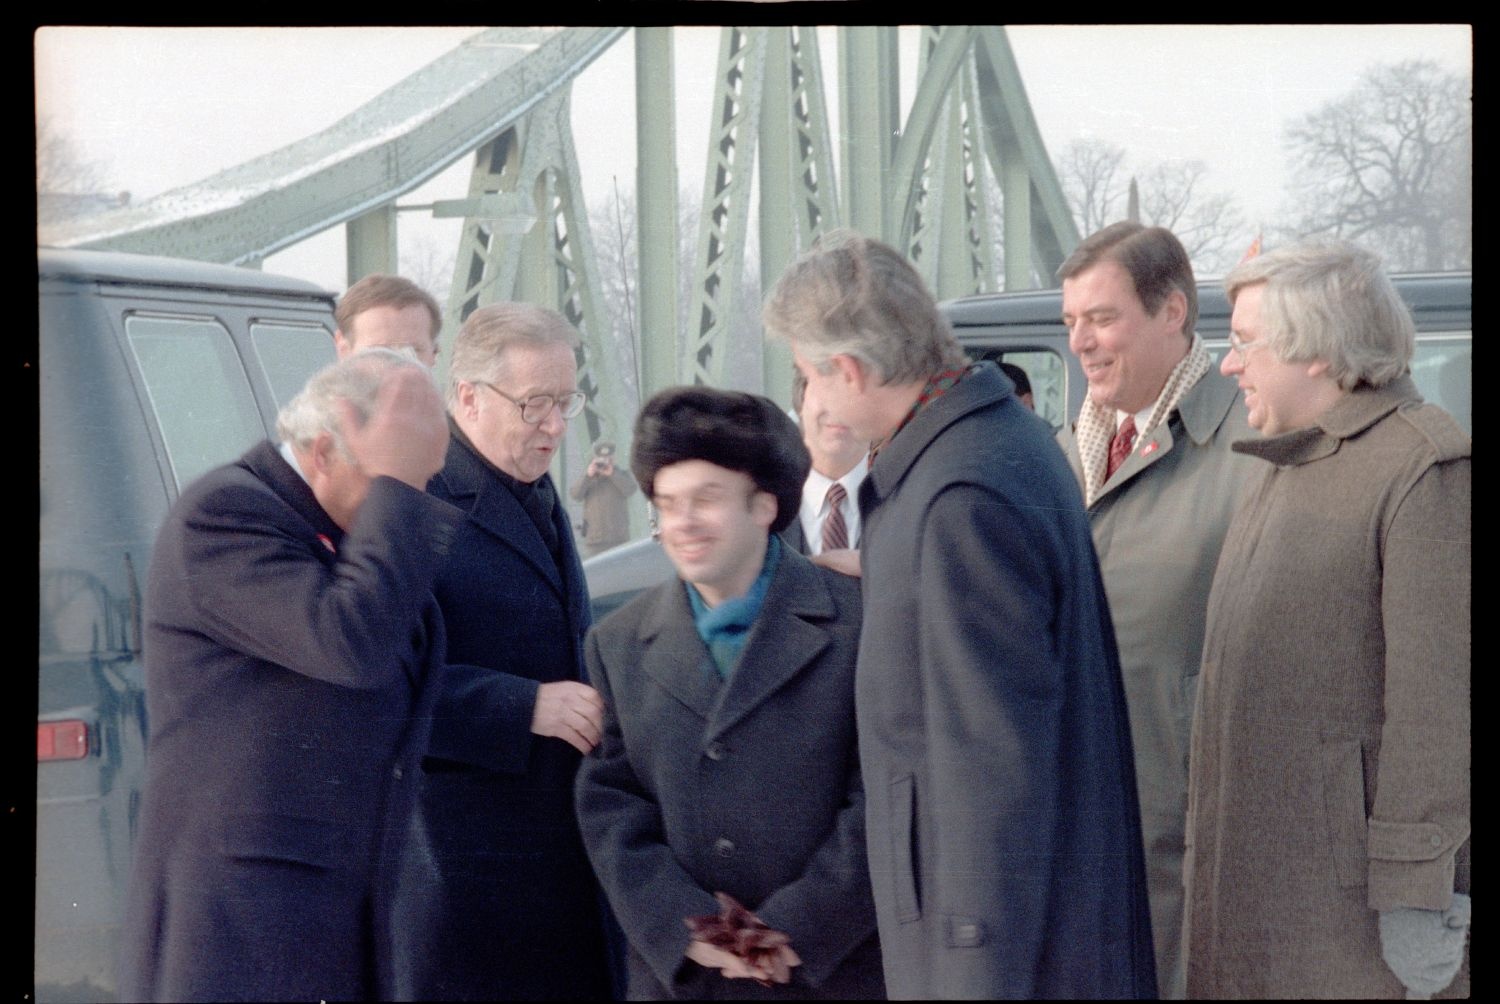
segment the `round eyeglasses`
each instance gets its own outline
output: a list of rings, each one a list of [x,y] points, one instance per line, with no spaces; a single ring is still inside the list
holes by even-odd
[[[475,383],[485,386],[520,409],[522,420],[528,424],[540,424],[550,413],[554,405],[558,407],[564,419],[570,419],[577,416],[582,410],[586,401],[586,394],[581,391],[574,391],[558,396],[547,394],[534,395],[521,400],[512,397],[492,384],[485,381],[475,381]]]
[[[1265,344],[1262,340],[1247,341],[1231,330],[1228,336],[1230,348],[1239,355],[1242,361],[1246,360],[1250,351]]]

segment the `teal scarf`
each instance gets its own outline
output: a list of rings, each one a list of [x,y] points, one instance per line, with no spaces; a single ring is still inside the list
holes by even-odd
[[[697,632],[712,656],[721,678],[726,678],[743,648],[747,637],[759,614],[771,580],[781,557],[781,545],[777,535],[771,534],[768,539],[767,551],[761,572],[745,595],[727,600],[716,607],[709,607],[693,584],[685,582]]]

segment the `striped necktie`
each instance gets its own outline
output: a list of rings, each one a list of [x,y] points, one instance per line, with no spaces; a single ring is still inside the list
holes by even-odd
[[[848,532],[842,508],[842,504],[848,495],[845,489],[838,481],[830,485],[826,496],[829,506],[829,512],[822,525],[822,551],[827,551],[848,548]]]

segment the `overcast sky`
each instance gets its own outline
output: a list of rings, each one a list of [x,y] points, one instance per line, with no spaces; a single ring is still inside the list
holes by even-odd
[[[1134,165],[1170,158],[1204,160],[1209,188],[1235,193],[1250,225],[1275,220],[1285,184],[1282,132],[1285,122],[1349,91],[1370,63],[1426,57],[1455,72],[1472,73],[1472,38],[1467,26],[1021,26],[1008,29],[1038,125],[1052,155],[1076,138],[1098,137],[1126,148]],[[75,142],[84,157],[104,166],[111,188],[128,190],[137,202],[292,142],[328,125],[460,42],[474,28],[407,28],[221,29],[48,27],[36,34],[37,109]],[[574,132],[586,194],[592,203],[607,197],[616,176],[623,191],[634,186],[634,39],[629,33],[580,76],[573,89]],[[714,27],[676,29],[679,171],[682,186],[701,187],[719,33]],[[341,227],[270,258],[265,267],[340,288],[345,281]],[[400,201],[418,203],[464,195],[469,169],[468,157]],[[421,221],[414,212],[400,217],[404,237],[442,244],[456,242],[457,221]],[[917,33],[910,29],[903,38],[903,103],[912,98]],[[830,86],[836,81],[836,32],[820,30],[823,70]],[[837,100],[831,92],[827,106],[836,126]]]

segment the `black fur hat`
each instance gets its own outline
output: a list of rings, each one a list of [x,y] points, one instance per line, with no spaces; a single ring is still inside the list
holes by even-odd
[[[796,519],[811,461],[794,421],[767,397],[700,386],[682,386],[660,391],[647,402],[637,419],[633,436],[631,469],[645,496],[652,498],[655,474],[663,467],[689,460],[701,460],[748,475],[758,488],[775,496],[779,510],[770,532],[779,532]]]

